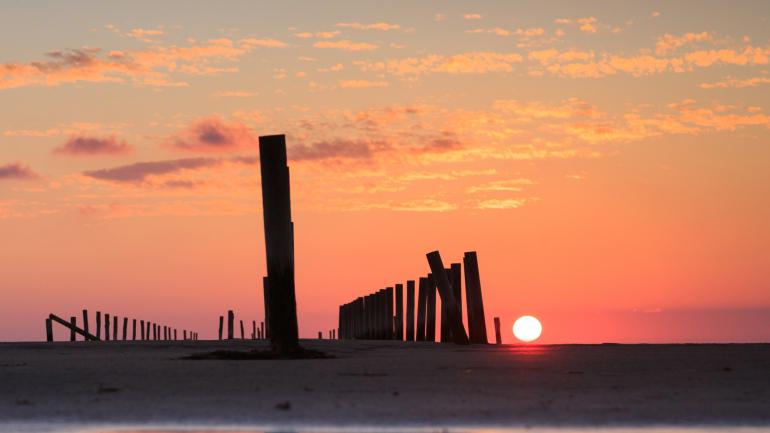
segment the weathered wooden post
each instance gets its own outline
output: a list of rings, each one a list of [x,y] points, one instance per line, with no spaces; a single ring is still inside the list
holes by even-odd
[[[110,339],[110,315],[106,313],[104,314],[105,326],[105,341],[109,341]]]
[[[495,317],[494,320],[495,331],[496,339],[496,344],[499,345],[502,343],[500,327],[500,321],[499,317]]]
[[[240,324],[240,338],[243,339],[244,339],[244,329],[243,320],[239,320]]]
[[[462,319],[461,267],[460,263],[453,263],[450,268],[445,269],[448,278],[460,312],[460,316]],[[444,342],[454,341],[448,319],[448,315],[445,310],[445,304],[442,300],[441,336],[441,341]]]
[[[295,291],[294,252],[294,233],[291,215],[290,182],[289,168],[287,162],[285,135],[259,136],[263,208],[268,278],[268,325],[273,349],[282,353],[294,352],[299,346]]]
[[[113,340],[118,340],[118,318],[117,316],[113,316]]]
[[[187,330],[183,330],[183,340],[187,340],[188,339],[187,336]]]
[[[145,328],[145,324],[144,320],[140,320],[140,340],[146,340]]]
[[[256,322],[254,319],[252,322],[252,339],[256,339],[256,333],[257,335],[256,328]]]
[[[263,320],[260,324],[260,334],[262,339],[266,339],[267,338],[266,336],[265,323]]]
[[[414,313],[415,304],[414,300],[415,292],[415,280],[407,280],[406,307],[406,337],[406,341],[414,341],[415,320]]]
[[[436,282],[433,274],[428,274],[427,299],[426,310],[426,341],[436,341],[436,288]]]
[[[177,331],[176,327],[173,331],[173,338],[176,342],[177,338]]]
[[[88,311],[87,309],[83,309],[82,311],[83,319],[83,330],[87,333],[89,333],[89,324]]]
[[[262,280],[263,284],[263,293],[264,305],[263,303],[265,329],[263,333],[263,338],[269,338],[269,327],[268,329],[269,321],[269,307],[268,309],[269,301],[269,284],[267,276],[263,276]]]
[[[462,317],[459,312],[458,303],[454,296],[454,294],[443,265],[439,251],[434,251],[427,254],[427,258],[432,272],[435,283],[437,285],[442,304],[446,303],[447,307],[446,311],[450,322],[450,327],[455,344],[469,344],[468,338],[462,321]]]
[[[70,341],[74,342],[75,340],[76,342],[76,330],[75,332],[76,326],[76,317],[71,315],[70,320],[70,326],[71,324],[70,331]]]
[[[386,327],[386,330],[384,338],[390,340],[394,339],[394,287],[387,287],[385,293],[385,300],[386,306],[385,310],[386,320],[383,322]]]
[[[134,341],[138,338],[136,338],[137,324],[137,319],[133,318],[135,319],[132,319],[132,341]]]
[[[379,330],[379,339],[388,339],[387,330],[390,324],[392,326],[392,319],[388,319],[387,300],[387,294],[385,289],[380,289],[378,292],[378,298],[379,306],[378,310],[379,316],[378,326]]]
[[[425,341],[426,337],[426,318],[428,293],[428,278],[420,277],[419,280],[417,310],[417,320],[416,341]]]
[[[128,319],[127,317],[126,317],[123,318],[123,323],[122,338],[124,341],[127,340]]]
[[[219,320],[218,335],[219,340],[222,340],[223,334],[223,321],[224,317],[223,316],[219,316]]]
[[[152,340],[158,340],[158,330],[157,325],[156,323],[152,323]]]
[[[318,338],[319,340],[323,339],[322,336],[322,331],[318,331]]]
[[[97,311],[95,316],[96,334],[97,339],[101,339],[101,312]]]
[[[403,293],[403,284],[396,284],[395,287],[395,331],[395,339],[400,341],[404,341],[404,316]]]
[[[475,251],[464,253],[463,262],[465,273],[466,300],[468,324],[469,338],[470,343],[475,344],[488,344],[486,324],[480,280],[477,255]]]
[[[365,327],[364,318],[364,298],[362,297],[357,298],[356,317],[357,324],[356,325],[355,335],[354,338],[360,339],[364,338]]]
[[[54,341],[53,334],[53,330],[52,321],[49,317],[45,319],[46,333],[46,341],[48,342],[52,342]]]
[[[234,338],[234,314],[233,310],[228,310],[228,339],[231,340]]]
[[[341,330],[342,328],[346,318],[344,316],[345,306],[341,304],[338,310],[338,326]]]

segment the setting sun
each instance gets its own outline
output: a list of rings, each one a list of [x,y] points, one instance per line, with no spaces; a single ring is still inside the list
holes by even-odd
[[[539,320],[532,316],[523,316],[517,319],[513,326],[513,332],[515,337],[521,341],[526,342],[531,342],[537,340],[540,336],[542,332],[542,326]]]

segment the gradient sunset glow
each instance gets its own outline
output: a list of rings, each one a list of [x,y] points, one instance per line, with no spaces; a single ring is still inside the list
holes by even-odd
[[[218,316],[229,308],[248,321],[262,318],[261,279],[265,272],[257,143],[259,135],[286,133],[291,172],[300,335],[307,338],[337,326],[337,305],[363,294],[429,273],[425,253],[439,248],[446,264],[460,261],[464,251],[477,250],[490,336],[493,316],[502,318],[503,342],[513,342],[513,320],[531,313],[548,326],[537,343],[769,341],[770,335],[770,15],[766,2],[456,2],[452,1],[354,2],[144,2],[1,2],[0,15],[0,340],[41,340],[44,336],[43,320],[50,312],[69,317],[84,308],[175,324],[214,338]]]

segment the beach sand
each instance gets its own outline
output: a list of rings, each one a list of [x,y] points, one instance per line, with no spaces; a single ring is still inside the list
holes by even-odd
[[[450,344],[367,341],[302,340],[303,346],[333,355],[333,359],[265,361],[183,360],[184,355],[221,349],[267,348],[266,342],[238,340],[232,341],[57,343],[0,343],[0,427],[45,422],[82,425],[125,424],[283,425],[350,426],[538,426],[677,425],[770,425],[770,345],[667,345],[457,346]]]

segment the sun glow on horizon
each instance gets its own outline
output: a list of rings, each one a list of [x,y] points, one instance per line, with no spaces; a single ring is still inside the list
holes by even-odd
[[[542,326],[539,320],[532,316],[526,315],[518,318],[513,325],[513,333],[516,338],[523,342],[532,342],[538,339],[542,332]]]

